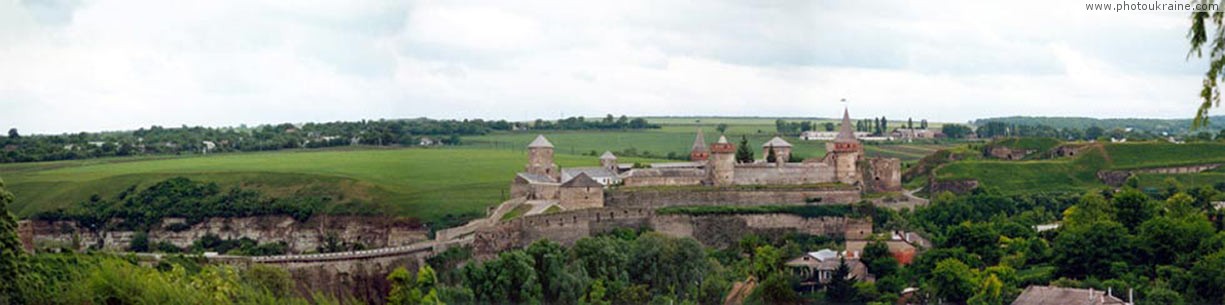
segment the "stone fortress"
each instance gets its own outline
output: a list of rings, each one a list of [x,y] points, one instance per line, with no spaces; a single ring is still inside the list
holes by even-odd
[[[774,162],[760,160],[750,163],[736,163],[736,147],[721,135],[717,141],[707,145],[699,128],[691,149],[689,162],[655,163],[644,169],[617,163],[617,157],[610,152],[605,152],[600,158],[600,167],[559,168],[553,161],[554,145],[541,134],[528,145],[528,162],[524,171],[516,174],[511,185],[511,197],[524,199],[536,206],[548,207],[555,206],[564,211],[643,204],[618,204],[610,201],[631,197],[612,194],[611,190],[630,190],[654,187],[685,187],[696,192],[733,189],[738,186],[770,187],[775,186],[793,186],[789,189],[804,189],[805,185],[822,194],[833,186],[843,192],[852,187],[856,194],[863,192],[901,192],[900,160],[893,158],[865,158],[862,145],[854,133],[848,110],[844,110],[838,135],[827,144],[825,157],[804,159],[800,162],[792,162],[792,145],[780,137],[775,137],[762,145],[761,156],[776,155]],[[858,196],[835,196],[835,202],[845,203],[859,200]],[[712,200],[726,202],[710,204],[736,204],[736,202],[715,195]],[[770,204],[783,202],[761,202],[757,204]]]

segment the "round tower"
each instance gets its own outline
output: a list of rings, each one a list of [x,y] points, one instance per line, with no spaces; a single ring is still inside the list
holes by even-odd
[[[553,159],[554,151],[554,147],[543,135],[539,135],[536,139],[528,145],[529,161],[525,168],[525,172],[532,174],[536,174],[548,177],[557,182],[560,177],[560,172]]]
[[[707,167],[710,183],[716,185],[731,185],[734,181],[735,146],[727,141],[726,136],[721,136],[717,142],[710,145],[710,159],[708,160]]]

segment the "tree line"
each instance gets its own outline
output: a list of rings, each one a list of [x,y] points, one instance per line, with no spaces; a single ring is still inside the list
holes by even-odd
[[[153,126],[132,131],[81,133],[54,135],[23,135],[15,128],[9,130],[7,136],[0,139],[0,163],[52,161],[121,156],[257,151],[305,148],[318,148],[355,145],[394,146],[442,145],[460,145],[464,136],[483,135],[494,131],[539,130],[647,129],[660,127],[641,118],[614,117],[610,114],[600,120],[589,121],[582,117],[572,117],[554,121],[538,120],[531,122],[490,121],[479,119],[449,120],[411,119],[293,124],[288,123],[267,125],[211,128],[182,126],[176,127]]]

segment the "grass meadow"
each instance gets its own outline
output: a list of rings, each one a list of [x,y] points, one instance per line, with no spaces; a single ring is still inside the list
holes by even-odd
[[[385,207],[387,212],[429,221],[437,221],[449,218],[470,218],[484,215],[485,208],[503,201],[514,173],[521,170],[526,162],[526,152],[468,149],[368,149],[362,150],[308,151],[291,151],[221,154],[209,156],[136,160],[117,158],[96,160],[11,164],[0,165],[0,176],[18,200],[11,206],[14,213],[24,217],[39,211],[68,207],[95,194],[109,198],[131,185],[147,185],[170,177],[179,176],[218,183],[224,186],[240,185],[259,189],[271,194],[320,187],[342,189],[347,201],[373,202]],[[598,166],[598,160],[594,157],[559,154],[556,159],[560,166]],[[651,161],[631,159],[626,161]]]

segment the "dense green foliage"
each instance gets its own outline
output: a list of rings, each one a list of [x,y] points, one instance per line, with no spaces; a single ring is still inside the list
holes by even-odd
[[[110,225],[120,229],[144,231],[161,224],[163,217],[184,217],[189,225],[201,222],[210,217],[241,217],[271,215],[290,215],[300,221],[305,221],[326,202],[328,198],[300,198],[288,199],[268,198],[257,191],[234,188],[223,191],[217,184],[194,181],[184,177],[174,177],[154,184],[138,191],[134,185],[113,198],[107,199],[96,196],[71,208],[38,213],[31,218],[43,220],[73,220],[85,227],[99,229]],[[111,219],[123,219],[121,223],[113,223]]]
[[[0,304],[21,303],[25,298],[16,297],[19,288],[13,280],[18,278],[23,267],[22,249],[17,234],[17,225],[15,217],[8,211],[8,204],[14,200],[14,196],[5,189],[3,180],[0,180],[0,280],[0,295]]]
[[[1071,287],[1113,288],[1116,292],[1134,288],[1138,300],[1215,304],[1221,302],[1220,287],[1225,287],[1225,278],[1220,270],[1225,251],[1225,234],[1220,216],[1207,205],[1198,203],[1213,192],[1174,193],[1153,198],[1136,189],[1127,188],[1119,192],[1088,193],[1078,198],[1066,195],[1027,195],[1003,196],[986,191],[959,197],[945,193],[938,195],[929,206],[919,208],[908,216],[909,224],[931,233],[937,247],[920,255],[913,264],[902,269],[901,274],[911,274],[920,287],[929,287],[934,297],[949,301],[964,301],[977,304],[998,304],[1009,301],[1027,285],[1051,285]],[[1061,219],[1062,225],[1054,231],[1034,232],[1033,225],[1054,222]]]
[[[201,265],[190,259],[165,260],[155,268],[138,266],[132,259],[96,254],[41,254],[30,257],[21,281],[16,282],[20,287],[18,304],[340,304],[338,300],[322,295],[313,295],[310,300],[295,296],[288,273],[279,269],[257,265],[244,269],[222,266]]]

